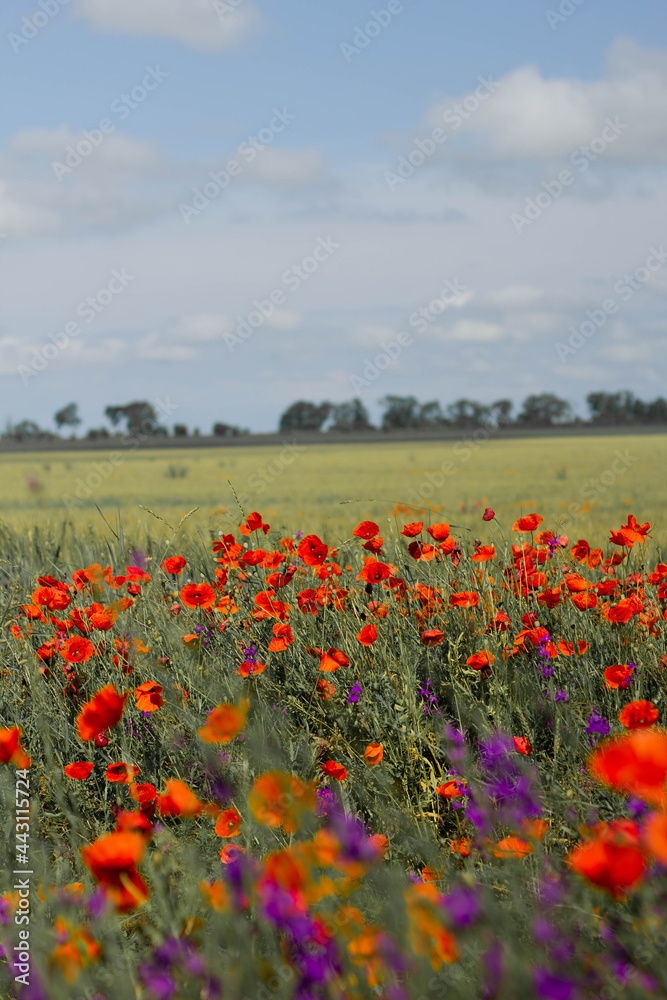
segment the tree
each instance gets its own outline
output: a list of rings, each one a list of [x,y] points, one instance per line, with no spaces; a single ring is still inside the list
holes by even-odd
[[[55,413],[54,420],[59,431],[66,426],[75,427],[81,424],[82,420],[78,414],[78,403],[71,403]]]
[[[441,426],[449,422],[442,412],[441,406],[438,401],[430,401],[420,406],[418,417],[419,425],[424,427]]]
[[[640,414],[641,402],[635,398],[631,392],[627,391],[613,393],[601,392],[589,394],[586,399],[591,417],[591,422],[608,425],[612,425],[632,423]]]
[[[511,413],[514,405],[512,401],[508,399],[501,399],[491,404],[489,408],[490,415],[498,427],[505,426],[512,422]]]
[[[490,416],[488,407],[475,401],[464,399],[460,399],[455,402],[447,406],[446,411],[447,418],[453,423],[460,427],[478,427],[488,422]]]
[[[415,397],[403,397],[388,395],[379,400],[380,404],[385,410],[382,421],[382,430],[390,430],[400,428],[412,428],[420,426],[420,407]]]
[[[331,415],[333,422],[328,430],[339,432],[358,432],[373,429],[365,406],[358,397],[353,400],[333,405]]]
[[[280,417],[279,431],[320,431],[331,412],[333,406],[328,402],[324,402],[318,406],[311,402],[299,401],[292,404]]]
[[[175,437],[188,437],[188,429],[186,425],[182,424],[176,424],[173,428],[173,433]]]
[[[133,436],[143,435],[166,434],[167,430],[157,424],[157,415],[152,405],[146,401],[138,401],[121,406],[108,406],[105,410],[105,415],[115,427],[124,419],[126,423],[126,433]]]
[[[550,393],[545,393],[538,395],[531,395],[523,402],[523,408],[518,417],[518,422],[530,424],[534,426],[551,426],[555,423],[561,423],[571,418],[571,408],[569,403]]]
[[[213,425],[213,435],[223,437],[235,437],[240,436],[249,432],[237,426],[219,422]]]

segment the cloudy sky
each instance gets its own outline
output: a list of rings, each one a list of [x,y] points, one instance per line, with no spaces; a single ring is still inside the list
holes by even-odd
[[[317,0],[10,0],[0,11],[1,75],[5,98],[0,134],[0,422],[31,418],[50,428],[55,409],[77,400],[86,427],[102,425],[104,406],[144,398],[166,407],[165,423],[181,422],[206,432],[217,419],[260,431],[275,429],[281,411],[297,398],[340,401],[359,395],[376,416],[378,399],[389,392],[448,403],[462,396],[488,401],[550,390],[570,400],[583,416],[587,392],[628,388],[647,399],[665,393],[667,315],[667,21],[662,0],[582,0],[446,3],[441,0]]]

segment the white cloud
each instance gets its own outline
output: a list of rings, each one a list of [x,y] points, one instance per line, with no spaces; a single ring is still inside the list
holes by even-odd
[[[210,52],[233,48],[243,43],[259,24],[261,19],[253,0],[191,0],[74,0],[73,14],[86,21],[93,30],[100,32],[162,38],[176,41],[198,50]]]
[[[480,320],[466,319],[457,321],[454,325],[448,328],[438,327],[433,329],[441,335],[442,339],[473,343],[489,343],[499,340],[503,335],[503,325]]]
[[[667,163],[667,132],[663,124],[667,118],[667,52],[641,49],[632,39],[620,39],[610,49],[604,78],[591,81],[568,77],[546,79],[535,65],[519,67],[498,80],[498,88],[474,109],[471,95],[443,99],[427,113],[425,128],[443,127],[448,134],[448,141],[440,147],[440,157],[446,159],[477,159],[499,163],[518,161],[545,161],[570,155],[581,145],[587,145],[600,136],[608,118],[628,127],[610,140],[604,153],[605,160],[633,163]],[[470,97],[470,110],[462,115],[454,108]],[[443,121],[443,115],[450,109],[459,116],[458,125],[453,117]]]
[[[245,173],[247,178],[278,187],[301,187],[322,181],[327,174],[322,154],[317,150],[290,150],[275,148],[265,148]]]
[[[493,304],[511,309],[524,307],[532,304],[541,298],[542,293],[538,289],[528,286],[509,286],[491,295],[490,299]]]

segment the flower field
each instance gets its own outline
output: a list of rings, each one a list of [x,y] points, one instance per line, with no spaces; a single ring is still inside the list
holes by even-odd
[[[653,527],[628,513],[588,540],[533,511],[511,520],[476,503],[461,527],[398,503],[382,530],[370,508],[351,518],[345,531],[278,531],[258,511],[202,529],[142,536],[141,545],[125,536],[120,519],[105,536],[81,536],[76,546],[57,537],[4,531],[0,568],[3,630],[0,670],[0,789],[3,827],[0,896],[0,997],[53,1000],[216,1000],[409,1000],[667,998],[667,732],[660,726],[665,707],[667,572]]]

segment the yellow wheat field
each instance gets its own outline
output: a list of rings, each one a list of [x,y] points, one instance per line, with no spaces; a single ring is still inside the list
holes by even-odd
[[[359,520],[370,517],[383,526],[396,517],[396,504],[412,505],[412,510],[399,513],[402,520],[420,516],[419,508],[431,509],[442,519],[483,535],[482,509],[490,505],[506,528],[523,512],[538,511],[545,519],[544,526],[603,545],[610,527],[620,525],[631,512],[642,522],[648,520],[664,533],[665,475],[667,436],[651,435],[494,440],[485,432],[470,433],[457,442],[301,445],[289,442],[272,447],[131,450],[8,454],[0,456],[0,521],[13,529],[59,527],[66,519],[78,530],[107,531],[97,507],[116,531],[120,512],[124,532],[139,540],[144,532],[171,534],[169,528],[142,507],[148,508],[173,527],[195,507],[183,530],[233,530],[241,519],[232,486],[246,512],[259,509],[275,528],[321,533],[332,541],[348,535]]]

